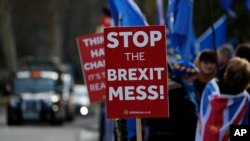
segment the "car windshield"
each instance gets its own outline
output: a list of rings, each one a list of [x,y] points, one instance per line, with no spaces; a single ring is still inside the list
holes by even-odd
[[[76,96],[81,97],[87,97],[88,96],[87,87],[84,85],[80,86],[75,86],[74,91]]]
[[[46,78],[32,79],[34,78],[19,78],[21,79],[16,79],[14,82],[14,93],[31,93],[46,92],[55,91],[56,87],[55,80]]]

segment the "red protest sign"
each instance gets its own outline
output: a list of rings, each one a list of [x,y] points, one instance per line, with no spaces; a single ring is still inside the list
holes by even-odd
[[[77,40],[78,45],[78,49],[80,56],[81,63],[83,74],[84,72],[84,79],[87,86],[88,91],[90,100],[91,103],[100,101],[104,99],[105,97],[106,88],[105,79],[105,64],[104,43],[103,34],[92,34],[94,35],[82,36],[78,37]]]
[[[139,118],[168,117],[168,101],[166,55],[166,49],[165,26],[148,26],[146,27],[127,27],[105,28],[104,33],[105,58],[106,64],[106,90],[107,114],[108,118]]]

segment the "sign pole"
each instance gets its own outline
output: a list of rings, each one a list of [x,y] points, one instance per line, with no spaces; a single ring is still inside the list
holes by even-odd
[[[142,131],[141,122],[141,118],[136,118],[136,133],[137,141],[142,141]]]
[[[117,120],[119,119],[113,119],[113,124],[114,122],[116,136],[118,139],[119,141],[120,139],[120,134],[119,130],[118,121]]]

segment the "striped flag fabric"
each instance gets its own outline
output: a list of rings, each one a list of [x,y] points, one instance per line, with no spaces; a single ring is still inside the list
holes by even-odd
[[[217,48],[221,46],[223,44],[227,42],[227,23],[228,19],[226,15],[223,15],[213,24],[215,32],[215,44]],[[199,52],[204,51],[202,50],[208,49],[213,50],[213,36],[212,29],[211,27],[207,29],[196,41],[199,46]]]
[[[229,16],[233,18],[237,17],[236,16],[236,13],[231,9],[233,2],[233,0],[219,0],[219,1],[221,5]]]
[[[247,113],[249,106],[249,94],[245,91],[237,95],[231,95],[221,94],[216,79],[212,79],[207,85],[203,92],[200,109],[197,126],[196,133],[196,141],[229,141],[229,129],[230,125],[238,125],[247,124],[248,112]]]

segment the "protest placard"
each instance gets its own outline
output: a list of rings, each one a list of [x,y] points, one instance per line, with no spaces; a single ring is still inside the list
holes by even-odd
[[[87,86],[89,97],[91,103],[100,101],[104,99],[106,95],[105,92],[106,92],[105,75],[105,62],[104,45],[104,41],[103,34],[91,34],[93,35],[82,36],[78,37],[77,40],[79,53],[81,62],[82,70],[84,75],[84,79]]]
[[[140,27],[126,27],[104,28],[104,35],[105,56],[106,66],[106,84],[107,88],[106,90],[107,114],[108,118],[139,118],[168,117],[168,100],[167,77],[166,49],[165,26],[148,26]]]

